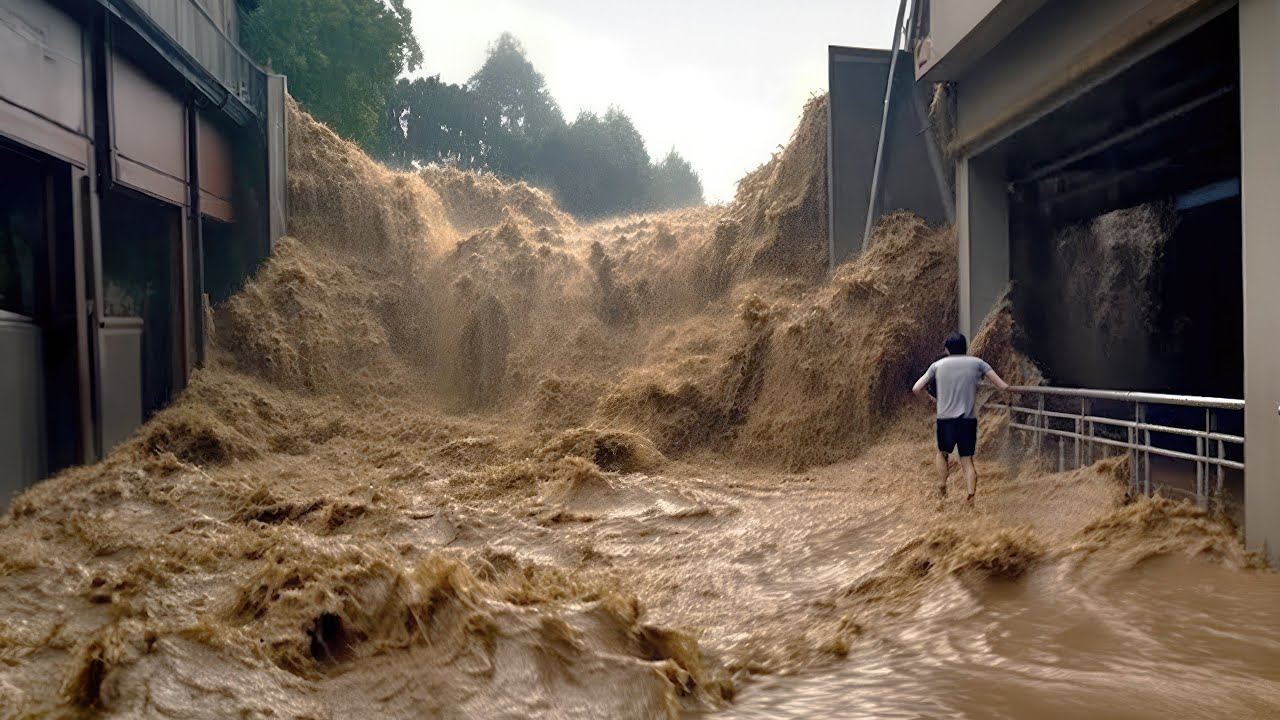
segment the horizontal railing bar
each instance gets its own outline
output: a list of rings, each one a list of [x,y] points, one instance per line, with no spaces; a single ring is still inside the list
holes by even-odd
[[[1019,393],[1077,397],[1106,400],[1220,409],[1227,410],[1244,410],[1246,401],[1238,399],[1175,395],[1132,391],[1097,390],[1073,388],[1063,388],[1043,386],[1011,386],[1008,391]]]
[[[1139,423],[1136,429],[1169,434],[1173,434],[1191,437],[1197,437],[1236,444],[1244,444],[1244,438],[1240,436],[1211,432],[1207,431],[1143,423]]]
[[[1046,410],[1042,411],[1037,408],[1027,408],[1019,406],[998,406],[1001,407],[1007,407],[1011,410],[1017,411],[1038,416],[1043,416],[1062,419],[1089,419],[1089,416],[1081,416],[1080,414],[1064,413]]]
[[[1137,449],[1127,442],[1114,440],[1098,436],[1088,436],[1068,431],[1063,431],[1028,425],[1016,422],[1011,422],[1007,425],[1011,428],[1026,430],[1038,433],[1046,434],[1079,439],[1086,441],[1129,449]]]
[[[1060,419],[1073,420],[1080,420],[1117,427],[1128,428],[1192,437],[1196,437],[1236,444],[1243,444],[1245,438],[1241,436],[1184,428],[1144,423],[1113,418],[1048,411],[1040,411],[1036,408],[1025,408],[1018,406],[994,406],[1035,416],[1042,416]]]
[[[1209,456],[1205,456],[1164,449],[1152,446],[1134,444],[1123,441],[1118,441],[1099,436],[1089,436],[1073,432],[1038,427],[1010,421],[1009,427],[1044,434],[1070,438],[1133,450],[1142,450],[1154,454],[1172,458],[1211,464],[1244,471],[1244,463]]]

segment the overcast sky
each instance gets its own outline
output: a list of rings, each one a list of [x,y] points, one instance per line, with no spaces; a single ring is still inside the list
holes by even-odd
[[[766,160],[791,134],[805,99],[826,90],[828,44],[887,48],[898,3],[892,0],[407,0],[425,59],[421,74],[439,75],[448,82],[464,82],[483,62],[487,46],[503,31],[512,31],[522,42],[570,122],[583,108],[602,112],[615,103],[630,115],[645,139],[650,155],[657,160],[674,145],[700,172],[709,202],[731,200],[737,179]]]

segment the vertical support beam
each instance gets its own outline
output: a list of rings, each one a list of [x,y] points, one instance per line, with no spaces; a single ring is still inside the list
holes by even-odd
[[[960,331],[971,339],[1010,282],[1009,203],[1003,158],[991,152],[982,155],[966,157],[959,162],[957,169],[957,226],[959,246]]]
[[[1280,205],[1275,199],[1280,189],[1280,144],[1275,143],[1275,128],[1280,127],[1280,48],[1275,41],[1280,32],[1280,4],[1273,0],[1242,0],[1239,4],[1241,85],[1241,157],[1244,297],[1245,411],[1245,512],[1246,542],[1251,549],[1267,548],[1272,564],[1280,562],[1280,460],[1280,372],[1275,359],[1280,353],[1280,288],[1275,279],[1280,266]]]
[[[188,233],[190,249],[186,254],[190,269],[189,284],[184,295],[187,299],[187,315],[192,329],[190,343],[193,354],[187,365],[203,366],[205,357],[204,299],[203,234],[203,223],[201,201],[201,182],[199,170],[200,147],[199,116],[196,102],[188,101],[187,106],[189,228]]]
[[[79,194],[81,201],[81,229],[83,241],[85,290],[88,337],[89,385],[86,389],[91,399],[91,426],[84,453],[86,463],[100,460],[106,453],[102,433],[102,368],[101,337],[104,300],[102,252],[101,199],[111,188],[114,182],[112,149],[111,86],[110,48],[111,30],[108,10],[102,8],[91,20],[85,42],[86,76],[85,93],[88,125],[91,129],[93,146],[86,174],[80,181]]]
[[[180,207],[179,247],[175,257],[177,264],[178,290],[174,299],[177,306],[179,338],[175,338],[176,351],[174,386],[166,403],[175,398],[179,392],[187,386],[194,363],[194,339],[192,290],[194,285],[192,278],[192,230],[194,217],[188,203]],[[193,140],[188,134],[185,163],[193,156],[190,147]],[[194,169],[187,166],[187,174]],[[190,109],[186,113],[190,118]]]
[[[287,165],[288,144],[286,99],[287,93],[287,81],[286,76],[267,74],[267,119],[265,125],[266,131],[268,208],[268,250],[273,249],[277,240],[288,233],[288,210]]]
[[[831,89],[835,86],[834,71],[829,69],[829,92],[827,105],[826,162],[825,168],[827,181],[827,228],[828,262],[828,276],[833,275],[837,265],[835,205],[835,179],[833,154],[833,140],[834,134],[832,120],[832,114]],[[834,68],[834,61],[829,59],[829,65]]]
[[[872,229],[880,214],[880,180],[884,159],[891,105],[896,76],[896,68],[899,55],[898,51],[907,0],[900,0],[890,52],[890,62],[884,98],[876,152],[873,169],[862,247],[863,253],[869,248]]]
[[[90,236],[92,225],[90,213],[92,189],[92,170],[86,171],[73,167],[70,172],[72,217],[71,221],[74,238],[74,250],[76,315],[77,397],[79,406],[78,463],[88,463],[97,459],[96,426],[94,408],[95,386],[92,380],[92,370],[95,366],[92,339],[96,332],[92,282],[89,274],[90,262]]]

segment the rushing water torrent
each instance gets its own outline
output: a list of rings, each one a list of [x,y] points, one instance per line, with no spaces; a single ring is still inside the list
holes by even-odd
[[[1123,462],[1113,457],[1067,473],[1049,473],[1015,451],[996,416],[983,420],[978,506],[933,497],[931,415],[904,393],[956,320],[955,242],[948,233],[902,213],[882,221],[870,250],[825,279],[824,99],[811,101],[787,150],[743,180],[734,204],[581,226],[536,189],[440,168],[409,175],[390,173],[296,109],[290,108],[290,232],[253,280],[211,318],[211,359],[179,399],[99,464],[66,471],[16,497],[0,523],[0,718],[63,717],[157,718],[1168,717],[1273,717],[1280,709],[1280,578],[1243,549],[1234,527],[1192,506],[1163,499],[1126,500]],[[1008,304],[991,315],[973,346],[1012,380],[1039,382],[1015,348]]]
[[[958,586],[940,589],[918,613],[825,670],[765,679],[743,690],[733,707],[715,716],[731,718],[794,718],[809,717],[904,718],[925,717],[1064,718],[1275,717],[1280,686],[1280,624],[1273,609],[1280,596],[1280,581],[1274,575],[1242,577],[1239,572],[1194,559],[1171,557],[1152,560],[1090,588],[1073,584],[1060,567],[1039,568],[1018,582],[998,584],[973,592]]]

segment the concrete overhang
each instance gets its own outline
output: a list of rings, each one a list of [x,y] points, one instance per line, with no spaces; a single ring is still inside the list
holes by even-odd
[[[969,66],[988,52],[1049,0],[934,0],[927,3],[917,3],[917,10],[929,13],[929,34],[916,42],[914,50],[916,79],[929,82],[953,81],[958,79]]]

